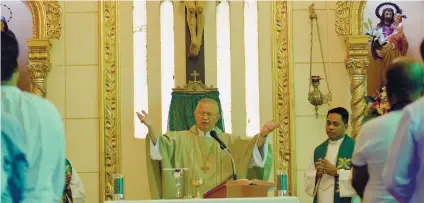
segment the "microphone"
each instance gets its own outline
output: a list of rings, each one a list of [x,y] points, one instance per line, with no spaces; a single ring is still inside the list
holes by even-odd
[[[223,142],[217,135],[216,131],[212,130],[210,133],[211,137],[215,139],[220,145],[220,148],[223,150],[227,149],[228,150],[227,146]]]
[[[233,174],[233,180],[237,180],[236,168],[235,163],[233,157],[225,144],[217,135],[216,131],[212,130],[210,133],[211,137],[215,139],[220,145],[220,148],[226,152],[229,156],[231,160],[232,164]]]

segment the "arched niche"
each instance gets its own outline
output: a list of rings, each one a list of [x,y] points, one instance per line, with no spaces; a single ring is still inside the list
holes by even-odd
[[[352,136],[355,138],[358,134],[360,127],[366,108],[366,103],[364,98],[366,91],[366,73],[369,65],[368,50],[368,37],[364,34],[362,25],[364,9],[367,1],[339,1],[336,3],[335,18],[335,30],[338,35],[345,37],[346,49],[346,54],[345,63],[346,67],[349,72],[351,80],[350,91],[352,96],[351,103],[352,114],[351,118],[352,128]]]
[[[60,6],[57,0],[50,1],[26,1],[31,11],[32,16],[33,28],[32,38],[28,40],[28,62],[27,67],[31,80],[31,92],[40,96],[46,97],[47,93],[46,78],[51,69],[50,54],[51,43],[50,40],[57,39],[61,36],[61,25],[60,21],[61,17]]]
[[[17,87],[23,91],[30,92],[31,90],[31,82],[29,73],[27,69],[26,64],[28,64],[28,50],[29,50],[27,41],[32,38],[33,27],[32,24],[32,14],[28,4],[24,1],[8,1],[1,3],[1,14],[6,21],[9,30],[13,32],[18,42],[20,53],[17,60],[19,65],[18,67],[19,77]],[[18,13],[20,15],[15,15]]]

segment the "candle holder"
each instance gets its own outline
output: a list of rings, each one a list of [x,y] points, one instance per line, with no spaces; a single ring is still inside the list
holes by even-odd
[[[312,85],[313,89],[308,94],[308,99],[311,104],[315,106],[315,114],[317,119],[318,117],[318,107],[323,104],[331,101],[332,97],[330,91],[327,95],[323,95],[319,88],[320,82],[323,78],[322,78],[319,76],[311,76],[310,83]]]

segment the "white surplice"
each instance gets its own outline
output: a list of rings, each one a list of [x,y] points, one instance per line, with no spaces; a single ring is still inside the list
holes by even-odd
[[[249,168],[251,168],[255,166],[263,168],[264,167],[268,151],[268,140],[266,136],[265,140],[264,145],[259,149],[257,145],[256,144],[253,150],[253,154],[249,164]],[[160,146],[159,141],[160,137],[158,137],[155,145],[153,143],[150,138],[150,156],[152,160],[158,160],[158,161],[162,160],[162,157],[160,153]],[[198,129],[199,135],[200,136],[205,136],[210,138],[213,139],[210,135],[210,131],[205,133]],[[220,130],[216,129],[217,133],[221,132]]]
[[[71,179],[70,186],[72,193],[73,203],[85,203],[85,199],[86,195],[85,194],[85,190],[83,184],[78,175],[77,171],[72,166],[72,175]]]
[[[318,203],[330,203],[334,202],[334,197],[335,177],[326,174],[322,174],[321,181],[317,189],[317,197]],[[351,185],[352,174],[351,170],[338,169],[339,179],[340,197],[352,197],[356,195],[356,193],[354,189]],[[315,187],[316,173],[317,173],[313,156],[312,157],[305,173],[305,191],[308,195],[313,196]],[[336,141],[329,141],[325,158],[333,165],[336,166],[337,159],[340,146],[345,138],[343,138]],[[351,200],[354,202],[354,199]]]

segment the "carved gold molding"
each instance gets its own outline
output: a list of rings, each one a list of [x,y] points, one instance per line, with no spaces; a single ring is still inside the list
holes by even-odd
[[[42,97],[46,97],[47,91],[46,78],[51,69],[49,49],[50,49],[50,44],[49,40],[43,39],[32,39],[28,41],[29,52],[28,57],[29,55],[28,61],[27,68],[30,75],[32,88],[31,90],[33,93]]]
[[[289,195],[296,195],[296,187],[295,168],[293,160],[292,137],[290,136],[291,130],[291,106],[290,101],[291,97],[290,84],[290,70],[291,66],[290,59],[290,5],[289,1],[285,0],[286,1],[272,1],[272,40],[273,84],[273,96],[274,104],[273,106],[274,116],[278,121],[282,123],[281,127],[276,130],[274,145],[274,171],[282,170],[288,172],[288,181],[289,185],[288,191]],[[275,176],[273,181],[278,182],[277,177]]]
[[[59,39],[61,35],[61,23],[60,6],[57,0],[51,0],[47,1],[27,1],[28,4],[32,12],[33,18],[33,38],[38,39]]]
[[[113,175],[121,172],[120,157],[120,112],[119,89],[119,38],[118,33],[119,29],[118,25],[119,15],[119,2],[114,0],[107,0],[105,1],[99,1],[100,14],[99,18],[100,36],[100,59],[99,64],[101,76],[100,79],[100,87],[102,87],[100,101],[100,136],[100,151],[100,202],[112,200],[113,190]]]
[[[345,65],[349,72],[351,80],[350,91],[352,96],[351,101],[351,106],[352,114],[351,118],[352,128],[352,136],[354,139],[358,135],[365,111],[366,105],[364,98],[366,92],[365,85],[367,68],[369,64],[368,51],[368,37],[364,35],[362,23],[363,21],[363,14],[366,3],[366,1],[357,1],[350,0],[346,1],[338,1],[336,4],[335,17],[336,15],[335,25],[336,33],[340,36],[346,36],[346,58]]]
[[[359,35],[363,35],[363,28],[362,26],[363,14],[366,3],[366,1],[349,0],[345,1],[338,1],[336,4],[335,14],[336,18],[335,21],[335,25],[336,33],[340,36]]]
[[[61,35],[61,24],[60,19],[61,17],[60,6],[57,0],[52,0],[48,1],[26,1],[32,13],[33,27],[33,39],[28,39],[29,55],[28,57],[29,61],[27,67],[30,74],[32,90],[33,93],[46,98],[47,90],[46,78],[51,69],[50,56],[49,52],[51,47],[50,39],[58,39]]]
[[[336,16],[336,33],[339,35],[349,35],[350,33],[350,9],[349,2],[347,1],[338,1],[336,4],[336,8],[335,12]]]

